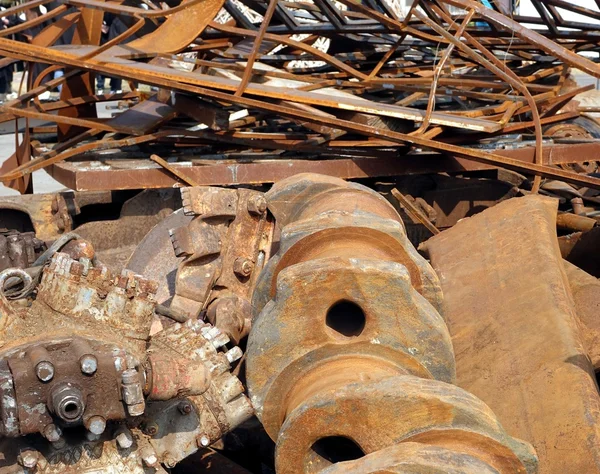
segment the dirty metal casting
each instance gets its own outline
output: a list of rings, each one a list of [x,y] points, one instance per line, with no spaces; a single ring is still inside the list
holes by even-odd
[[[46,246],[44,242],[36,238],[34,232],[19,232],[14,230],[0,229],[0,271],[10,268],[16,268],[25,269],[31,267],[40,255],[46,250]]]
[[[210,445],[251,416],[253,411],[243,392],[243,385],[230,371],[230,366],[242,356],[241,349],[229,344],[229,338],[215,326],[198,321],[172,325],[150,337],[151,326],[154,318],[156,284],[127,270],[114,276],[108,268],[85,257],[75,260],[65,253],[55,253],[43,273],[35,295],[31,297],[28,305],[24,299],[8,302],[3,293],[8,283],[20,278],[27,284],[32,282],[26,273],[11,268],[0,273],[3,291],[0,295],[1,384],[0,423],[2,459],[0,473],[12,473],[21,466],[39,473],[78,472],[89,469],[105,472],[164,472],[161,466],[170,467],[199,449]],[[36,442],[32,434],[42,435]]]
[[[436,274],[408,241],[401,219],[389,203],[369,188],[326,176],[302,174],[277,183],[266,195],[269,208],[281,229],[279,249],[262,271],[252,303],[257,312],[247,345],[247,384],[253,405],[267,433],[277,444],[275,464],[278,473],[318,473],[338,462],[351,461],[366,454],[398,467],[385,447],[416,442],[445,455],[428,459],[440,472],[447,465],[446,459],[462,459],[471,473],[483,465],[488,472],[538,472],[535,454],[528,444],[508,436],[486,404],[455,385],[455,366],[452,345],[442,314],[442,295]]]
[[[272,238],[273,224],[267,213],[267,203],[263,193],[247,189],[230,189],[211,187],[190,187],[181,189],[184,215],[194,217],[187,225],[174,228],[169,231],[174,252],[177,257],[185,257],[176,270],[175,293],[170,304],[171,308],[193,319],[197,319],[201,312],[206,312],[207,319],[226,333],[232,341],[236,344],[249,333],[251,321],[251,295],[261,269],[270,256],[269,251]]]

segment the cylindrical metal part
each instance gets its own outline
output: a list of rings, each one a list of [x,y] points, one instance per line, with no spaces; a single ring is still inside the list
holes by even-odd
[[[84,421],[84,425],[89,432],[96,435],[101,435],[104,431],[106,427],[106,420],[101,416],[92,416],[88,418]]]
[[[88,341],[80,338],[75,338],[70,345],[70,348],[74,353],[78,360],[80,365],[80,370],[87,375],[93,375],[96,371],[98,367],[98,362]]]
[[[51,395],[51,408],[55,415],[65,422],[65,423],[72,424],[80,422],[85,410],[85,402],[81,390],[69,383],[65,383],[59,385],[52,390]]]
[[[193,361],[183,358],[178,359],[169,357],[163,353],[156,352],[149,358],[146,375],[147,374],[146,385],[144,389],[148,399],[153,400],[169,400],[178,397],[200,395],[204,393],[210,385],[210,375],[202,361]]]
[[[48,352],[43,346],[35,346],[28,350],[27,354],[32,364],[35,368],[36,375],[41,382],[48,382],[53,379],[55,370]]]
[[[279,250],[265,265],[253,296],[253,307],[258,310],[249,336],[247,351],[247,385],[258,417],[276,445],[276,469],[279,474],[317,474],[337,460],[326,452],[332,446],[363,454],[373,453],[410,438],[427,445],[452,444],[460,451],[475,452],[476,464],[495,468],[501,474],[523,473],[536,462],[531,447],[508,436],[484,403],[452,384],[455,378],[454,352],[446,324],[440,313],[443,306],[439,279],[429,264],[414,249],[394,208],[369,188],[329,177],[305,174],[278,182],[267,195],[269,208],[282,228]],[[445,472],[442,464],[436,472]]]

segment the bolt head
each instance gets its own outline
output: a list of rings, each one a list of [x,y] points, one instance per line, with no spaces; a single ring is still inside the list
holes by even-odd
[[[43,382],[48,382],[52,380],[54,376],[54,367],[52,363],[48,361],[40,361],[36,366],[36,374],[39,380]]]
[[[97,370],[98,365],[97,358],[93,355],[87,355],[83,356],[80,360],[80,367],[83,374],[89,375],[93,375]]]
[[[34,468],[37,464],[39,456],[38,452],[28,449],[20,452],[18,456],[17,462],[22,466],[28,468]]]
[[[44,428],[43,433],[44,437],[50,442],[54,443],[59,441],[61,439],[62,433],[61,429],[57,426],[53,424],[49,424]]]
[[[148,447],[149,448],[144,448],[141,453],[142,460],[144,464],[148,467],[155,467],[158,463],[158,459],[153,449]]]
[[[230,364],[238,360],[243,356],[243,352],[242,351],[238,346],[234,346],[234,347],[225,353],[225,355],[227,359]]]
[[[197,438],[197,443],[198,447],[207,447],[210,445],[210,441],[209,439],[206,435],[202,435]]]
[[[133,437],[130,431],[128,430],[123,430],[117,435],[116,439],[118,446],[122,449],[126,449],[130,448],[133,444]]]
[[[252,273],[254,266],[253,261],[243,257],[239,257],[235,259],[233,267],[234,271],[238,276],[243,277],[248,277]]]
[[[254,195],[248,199],[247,207],[249,212],[256,215],[261,215],[265,213],[267,209],[267,202],[263,195]]]
[[[144,430],[145,433],[150,436],[153,436],[157,434],[159,429],[157,424],[154,422],[150,422],[145,425]]]
[[[173,455],[169,452],[168,452],[166,453],[165,453],[163,461],[164,465],[168,468],[173,468],[177,465],[177,461]]]
[[[191,413],[193,408],[192,407],[190,402],[186,401],[183,401],[178,405],[178,409],[182,415],[187,415]]]
[[[106,422],[104,418],[100,416],[93,416],[87,420],[86,425],[87,429],[93,434],[97,435],[101,435],[104,431],[106,427]]]

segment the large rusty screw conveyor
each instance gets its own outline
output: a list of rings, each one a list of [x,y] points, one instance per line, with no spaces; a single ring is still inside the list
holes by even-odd
[[[255,291],[253,305],[258,313],[249,337],[247,356],[247,382],[252,403],[269,436],[276,441],[276,469],[278,473],[401,472],[410,463],[418,473],[434,467],[441,472],[488,473],[537,473],[537,459],[531,446],[508,435],[485,403],[455,385],[455,363],[451,340],[441,311],[442,293],[434,271],[408,241],[401,220],[389,203],[367,187],[324,176],[307,174],[280,181],[266,196],[271,211],[282,228],[279,252],[266,264]]]

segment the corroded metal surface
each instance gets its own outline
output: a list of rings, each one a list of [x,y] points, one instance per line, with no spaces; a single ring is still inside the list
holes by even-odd
[[[45,243],[37,238],[33,232],[18,232],[14,230],[0,230],[0,271],[13,267],[20,268],[26,268],[30,267],[46,248]]]
[[[556,201],[549,198],[532,196],[506,201],[473,217],[463,220],[451,229],[429,240],[425,247],[438,274],[444,291],[444,312],[453,341],[457,362],[457,383],[489,404],[509,433],[532,442],[539,456],[540,472],[549,473],[580,472],[592,473],[600,471],[598,460],[600,398],[594,376],[594,368],[586,351],[569,282],[565,274],[556,236]]]
[[[12,473],[20,465],[40,473],[97,471],[143,473],[150,469],[162,472],[162,466],[171,467],[200,448],[209,446],[252,415],[252,408],[243,393],[243,385],[230,371],[230,365],[243,355],[239,348],[230,346],[228,337],[216,327],[199,321],[173,325],[149,337],[154,317],[156,283],[127,271],[115,275],[106,267],[81,255],[77,261],[64,253],[56,253],[42,274],[40,282],[28,306],[23,298],[10,304],[1,293],[0,362],[0,430],[3,436],[0,472]],[[20,273],[8,269],[0,278],[4,286],[7,276],[14,279]],[[33,433],[41,434],[39,442],[24,436]]]
[[[575,305],[577,316],[581,324],[581,332],[587,354],[590,358],[595,371],[600,368],[600,322],[597,315],[600,308],[600,283],[597,278],[590,275],[569,262],[563,261]]]
[[[248,387],[257,415],[276,444],[276,468],[278,473],[318,473],[333,463],[371,454],[386,458],[385,448],[408,440],[474,455],[477,461],[498,472],[537,472],[536,457],[530,446],[507,435],[485,403],[452,384],[455,378],[454,356],[447,328],[437,308],[442,308],[442,297],[437,276],[407,240],[401,220],[389,203],[366,187],[319,175],[300,175],[280,182],[266,196],[271,211],[282,228],[279,251],[264,268],[252,305],[258,310],[248,341],[247,375]]]
[[[599,188],[600,182],[596,177],[548,166],[546,145],[560,145],[560,140],[547,141],[542,126],[562,124],[581,115],[573,107],[555,116],[576,94],[590,88],[565,88],[570,66],[600,78],[600,67],[590,59],[597,52],[599,11],[563,0],[534,0],[538,14],[532,18],[518,15],[517,8],[498,1],[444,0],[416,0],[403,10],[397,2],[373,0],[368,4],[351,0],[288,3],[262,0],[243,0],[235,4],[221,0],[189,0],[159,8],[145,8],[95,0],[66,0],[55,6],[48,0],[35,1],[9,8],[7,17],[22,13],[31,17],[0,32],[0,51],[8,64],[20,60],[46,67],[35,79],[31,73],[26,93],[2,106],[4,121],[20,117],[57,123],[59,143],[47,149],[31,139],[28,126],[22,142],[3,170],[0,179],[24,192],[30,190],[29,177],[34,170],[44,168],[75,189],[130,189],[186,182],[184,169],[171,163],[183,156],[219,156],[244,166],[250,154],[257,160],[280,159],[308,171],[329,171],[344,178],[360,176],[360,160],[400,155],[413,161],[415,153],[426,149],[480,166],[508,168],[535,177],[534,188],[538,190],[543,176]],[[252,174],[227,173],[227,166],[213,163],[198,185],[267,182],[261,167],[241,166]],[[94,162],[79,166],[64,160],[117,148],[129,148],[140,161],[129,163],[117,160],[105,168]],[[126,79],[133,90],[125,94],[93,94],[93,74]],[[128,98],[131,107],[115,118],[98,119],[95,106],[108,100]],[[125,30],[99,46],[103,14],[121,17]],[[524,146],[531,163],[508,158],[497,152],[507,146]],[[148,155],[161,146],[172,159],[148,168]],[[26,45],[10,36],[44,24]],[[62,86],[61,99],[52,104],[42,102],[40,95]],[[562,159],[569,162],[583,159],[568,145]],[[346,161],[332,166],[312,160],[317,156],[330,161],[343,156]],[[575,145],[598,146],[598,142],[572,136]],[[139,82],[162,89],[148,94],[136,88]],[[288,176],[285,165],[270,175],[272,180]],[[389,176],[384,165],[363,174]],[[592,23],[567,20],[563,9]],[[58,68],[67,70],[64,77],[47,80]],[[40,5],[49,9],[41,16],[37,10]],[[122,165],[134,167],[134,173],[123,170]]]

